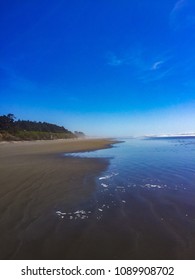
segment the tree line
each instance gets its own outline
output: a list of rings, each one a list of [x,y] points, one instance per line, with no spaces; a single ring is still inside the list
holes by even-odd
[[[25,120],[16,120],[16,118],[13,114],[9,114],[0,116],[0,128],[1,138],[10,137],[20,138],[15,140],[20,140],[22,137],[22,140],[31,140],[31,138],[36,139],[47,139],[66,138],[83,137],[85,133],[81,132],[75,131],[75,133],[72,132],[62,126],[58,126],[58,125],[45,122],[40,122]]]

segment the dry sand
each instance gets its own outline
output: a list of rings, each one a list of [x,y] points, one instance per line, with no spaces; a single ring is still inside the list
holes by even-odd
[[[110,146],[116,142],[108,139],[87,139],[83,140],[64,140],[42,141],[27,142],[3,143],[0,144],[0,241],[0,259],[42,259],[69,258],[65,248],[61,249],[61,242],[57,233],[59,225],[56,220],[56,211],[65,207],[67,208],[83,203],[92,196],[95,188],[94,180],[96,176],[106,169],[109,163],[106,159],[93,159],[73,158],[63,157],[63,152],[87,151],[111,147]],[[64,244],[70,243],[72,241],[67,239]],[[70,237],[74,240],[74,236]]]

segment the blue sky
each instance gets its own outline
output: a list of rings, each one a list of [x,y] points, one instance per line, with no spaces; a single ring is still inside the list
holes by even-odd
[[[71,130],[83,130],[87,135],[102,136],[132,136],[150,134],[195,132],[195,28],[195,0],[189,0],[85,0],[41,0],[21,0],[17,1],[9,0],[1,2],[0,13],[0,36],[1,40],[0,49],[0,114],[14,113],[17,118],[51,122],[62,125]]]

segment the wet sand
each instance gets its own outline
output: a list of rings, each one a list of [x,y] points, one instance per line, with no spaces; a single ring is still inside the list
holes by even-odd
[[[89,159],[64,157],[62,153],[67,152],[88,151],[110,147],[115,142],[108,139],[87,139],[83,140],[64,140],[42,141],[27,142],[5,143],[0,143],[0,241],[0,259],[71,259],[71,245],[81,237],[81,231],[77,228],[71,229],[71,225],[59,222],[56,212],[60,209],[66,210],[77,209],[79,205],[86,203],[93,195],[95,188],[95,177],[107,168],[109,161],[105,159]],[[81,227],[78,223],[75,227]]]

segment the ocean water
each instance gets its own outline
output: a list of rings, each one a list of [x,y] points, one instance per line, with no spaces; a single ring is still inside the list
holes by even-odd
[[[195,259],[195,138],[181,139],[155,139],[151,140],[137,139],[124,139],[124,143],[118,143],[111,148],[91,152],[68,154],[64,156],[99,158],[104,158],[109,159],[109,165],[106,171],[105,171],[96,178],[96,188],[90,199],[70,212],[57,211],[56,215],[66,221],[79,224],[77,231],[81,229],[82,233],[78,240],[75,240],[71,251],[76,253],[78,258],[107,259]],[[75,230],[73,225],[72,234]]]

